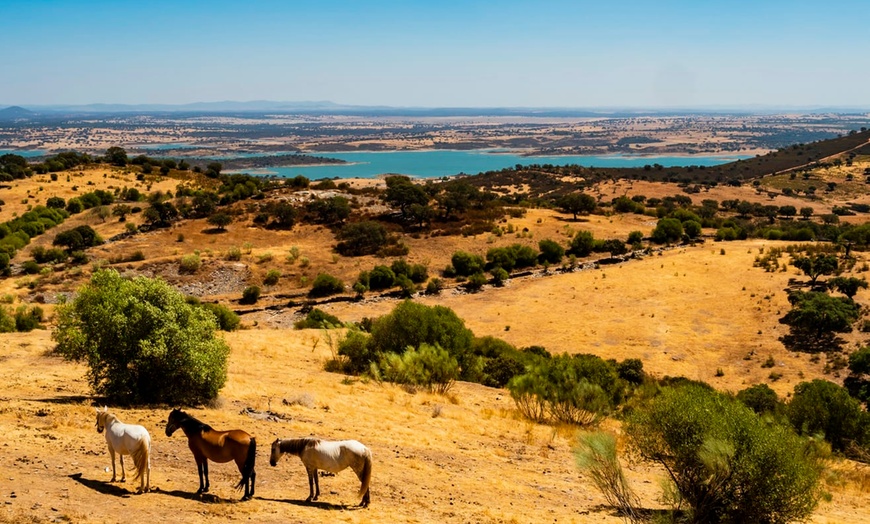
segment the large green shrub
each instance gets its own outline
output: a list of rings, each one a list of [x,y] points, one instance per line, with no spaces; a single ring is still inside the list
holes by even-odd
[[[311,289],[309,292],[309,296],[314,297],[324,297],[344,292],[344,285],[342,281],[336,277],[325,273],[321,273],[316,276]]]
[[[452,255],[451,262],[456,274],[462,276],[469,276],[476,273],[482,273],[485,265],[483,258],[481,256],[462,251],[457,251]]]
[[[89,365],[88,378],[94,392],[116,403],[196,404],[214,399],[226,381],[228,345],[215,335],[217,324],[214,315],[204,309],[186,302],[185,298],[162,280],[143,277],[127,280],[111,269],[95,272],[89,283],[80,288],[73,302],[58,307],[58,326],[53,335],[58,353],[71,360],[85,361]]]
[[[519,409],[528,418],[541,421],[548,419],[557,422],[584,425],[596,423],[622,401],[624,383],[618,376],[614,367],[599,357],[592,355],[564,355],[542,360],[536,364],[530,365],[525,373],[511,379],[507,386]]]
[[[647,407],[634,410],[627,420],[626,431],[630,442],[643,458],[656,462],[664,467],[682,500],[690,506],[689,521],[696,523],[785,523],[808,518],[816,505],[820,494],[818,486],[820,466],[810,447],[787,427],[764,421],[740,402],[727,396],[697,385],[687,385],[665,389]]]
[[[794,394],[787,407],[787,413],[789,420],[796,430],[802,434],[811,435],[822,434],[835,451],[846,451],[867,445],[870,437],[870,416],[862,410],[860,402],[856,399],[851,397],[846,389],[836,384],[823,380],[817,379],[810,382],[803,382],[795,386]]]

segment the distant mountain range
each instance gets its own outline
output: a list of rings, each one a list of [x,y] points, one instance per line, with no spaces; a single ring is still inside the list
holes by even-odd
[[[414,117],[435,116],[527,116],[550,117],[620,117],[650,115],[660,116],[710,114],[733,114],[737,115],[791,113],[811,114],[828,113],[865,114],[870,112],[870,107],[733,107],[720,106],[704,108],[634,108],[630,107],[572,108],[544,107],[404,107],[349,105],[338,104],[330,101],[274,101],[258,100],[244,102],[234,101],[200,102],[185,104],[109,104],[101,103],[78,105],[42,105],[12,106],[0,110],[0,121],[12,121],[81,114],[158,113],[269,113],[304,114],[332,114],[366,116],[410,116]]]

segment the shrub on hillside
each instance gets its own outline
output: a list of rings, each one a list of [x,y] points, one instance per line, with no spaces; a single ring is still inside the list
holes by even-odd
[[[94,392],[116,403],[198,404],[215,398],[226,380],[228,345],[214,334],[217,326],[214,315],[185,301],[184,297],[161,280],[138,277],[132,280],[123,278],[115,271],[102,270],[95,273],[88,284],[82,287],[72,302],[58,307],[58,327],[52,336],[57,343],[56,351],[68,359],[87,362],[89,369],[88,378]]]
[[[336,277],[325,273],[321,273],[316,276],[311,289],[308,293],[310,297],[324,297],[345,292],[344,291],[344,285],[342,281]]]
[[[224,305],[215,303],[201,303],[200,306],[214,315],[217,321],[218,329],[225,331],[233,331],[239,328],[240,322],[240,317],[233,311]]]
[[[410,348],[400,354],[394,353],[389,353],[382,355],[378,364],[372,370],[382,379],[394,383],[425,387],[435,393],[446,394],[459,376],[459,365],[456,359],[448,351],[436,346],[423,343],[417,348]]]
[[[259,286],[249,286],[244,289],[240,301],[241,304],[255,304],[258,300],[261,294],[261,290]]]
[[[795,430],[802,434],[809,435],[822,434],[835,451],[846,451],[870,445],[870,415],[863,411],[858,400],[851,397],[846,389],[836,384],[823,380],[817,379],[810,382],[803,382],[795,386],[794,393],[786,411],[788,418]]]
[[[338,317],[327,313],[317,308],[313,308],[307,313],[305,318],[299,320],[294,323],[294,328],[299,329],[320,329],[337,327],[342,325],[342,324]]]
[[[469,276],[476,273],[481,273],[484,269],[485,264],[482,256],[462,251],[457,251],[452,256],[451,261],[452,267],[456,275],[463,276]]]
[[[662,465],[668,473],[680,500],[690,506],[689,520],[698,523],[751,522],[784,523],[806,519],[813,511],[820,495],[818,484],[821,467],[811,448],[788,428],[778,424],[766,422],[738,401],[703,387],[687,385],[674,388],[665,388],[647,407],[635,409],[629,417],[626,429],[630,442],[642,457]]]

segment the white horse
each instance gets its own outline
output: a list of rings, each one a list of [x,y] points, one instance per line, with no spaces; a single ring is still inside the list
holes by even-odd
[[[96,422],[97,432],[101,433],[106,430],[105,435],[112,462],[112,477],[111,482],[116,482],[115,453],[119,453],[122,472],[121,482],[125,482],[126,478],[123,455],[131,455],[137,471],[134,481],[140,480],[139,492],[146,492],[150,490],[150,474],[151,436],[143,426],[122,423],[116,416],[108,412],[107,407],[102,410],[96,409]]]
[[[278,439],[272,444],[270,462],[271,466],[275,466],[283,453],[289,453],[300,457],[308,473],[310,494],[306,501],[317,500],[320,494],[317,471],[321,469],[335,474],[349,467],[355,472],[362,484],[358,495],[363,497],[359,506],[366,507],[370,502],[370,485],[372,466],[372,455],[369,449],[359,442],[354,440],[338,441],[328,441],[312,438],[303,438],[299,439]]]

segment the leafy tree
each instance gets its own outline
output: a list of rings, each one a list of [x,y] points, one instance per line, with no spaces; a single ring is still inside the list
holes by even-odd
[[[65,209],[66,203],[64,199],[60,197],[56,197],[51,197],[46,201],[46,206],[50,208],[61,209]]]
[[[67,231],[58,234],[53,241],[53,245],[65,247],[70,252],[83,250],[87,248],[102,244],[103,241],[94,229],[86,225],[82,225]]]
[[[850,395],[866,404],[870,401],[870,347],[864,347],[852,353],[849,357],[849,366],[850,374],[844,381],[844,387],[848,390]]]
[[[383,196],[384,201],[388,204],[399,208],[403,217],[407,217],[409,209],[413,204],[424,206],[428,204],[429,196],[423,188],[417,184],[414,184],[409,177],[403,176],[390,176],[385,179],[387,188]]]
[[[342,196],[334,196],[328,198],[320,199],[316,199],[308,203],[306,206],[307,211],[312,214],[317,222],[327,224],[341,223],[348,218],[351,212],[350,201],[346,198]]]
[[[757,384],[737,392],[736,398],[759,415],[768,414],[766,413],[776,414],[782,411],[783,405],[775,391],[766,384]]]
[[[804,220],[809,220],[812,216],[814,213],[814,208],[810,207],[801,207],[800,211],[800,215],[802,216]]]
[[[546,262],[552,264],[560,264],[565,255],[565,249],[557,242],[550,239],[544,239],[539,242],[540,258],[542,262]]]
[[[109,163],[116,166],[123,167],[127,165],[128,161],[128,157],[126,152],[123,148],[119,147],[111,147],[106,150],[105,156],[105,160]]]
[[[659,220],[651,236],[653,241],[660,244],[680,241],[683,234],[683,225],[677,218],[664,218]]]
[[[132,210],[131,206],[124,204],[116,204],[112,209],[112,215],[119,217],[119,222],[126,222],[126,215],[131,214]]]
[[[168,227],[173,222],[178,219],[179,215],[178,211],[171,202],[153,202],[143,213],[143,217],[148,224],[154,227]]]
[[[627,243],[631,245],[640,244],[643,240],[643,233],[640,231],[633,231],[629,233]]]
[[[456,359],[460,366],[460,375],[465,379],[472,378],[477,371],[476,362],[470,350],[473,336],[462,320],[450,309],[443,306],[427,306],[410,301],[403,301],[392,312],[375,320],[372,326],[368,347],[371,354],[403,353],[408,348],[417,348],[424,344],[441,347]]]
[[[666,388],[644,408],[635,409],[629,417],[626,430],[630,443],[642,457],[662,465],[682,500],[691,506],[689,521],[696,523],[712,524],[730,522],[786,523],[810,517],[820,495],[818,484],[821,467],[802,440],[784,426],[764,421],[738,401],[706,388],[693,384],[672,388]]]
[[[821,253],[811,256],[799,256],[794,258],[790,263],[799,269],[810,278],[810,285],[815,287],[817,280],[820,276],[834,274],[838,269],[838,261],[835,255]]]
[[[788,349],[813,352],[837,350],[842,342],[834,333],[847,333],[852,331],[852,324],[857,320],[859,311],[857,305],[849,299],[841,297],[833,297],[823,292],[791,292],[788,298],[793,307],[779,322],[790,326],[790,334],[781,338]]]
[[[249,286],[244,289],[240,301],[241,304],[255,304],[258,300],[261,294],[261,290],[259,286],[253,285],[254,286]]]
[[[685,233],[689,238],[694,239],[700,236],[702,229],[702,225],[698,221],[692,220],[688,220],[690,221],[683,222],[683,226]]]
[[[611,257],[613,257],[627,253],[628,250],[625,243],[621,240],[617,239],[609,239],[604,241],[603,248],[605,251],[610,253]]]
[[[822,434],[835,451],[848,451],[852,445],[861,446],[867,445],[869,417],[862,409],[859,401],[851,397],[846,389],[834,383],[818,379],[808,382],[802,382],[796,386],[792,398],[787,407],[788,419],[797,431],[806,435]]]
[[[481,273],[484,269],[485,264],[483,257],[463,251],[456,251],[451,258],[451,263],[456,272],[457,275],[464,276],[469,276],[476,273]]]
[[[232,216],[226,213],[221,212],[212,215],[208,217],[207,222],[211,225],[217,227],[220,231],[224,231],[228,225],[233,221]]]
[[[364,222],[353,223],[345,225],[337,236],[340,241],[335,249],[344,256],[358,256],[372,254],[376,253],[380,248],[388,243],[388,235],[384,226],[377,222],[371,221],[362,221]]]
[[[795,206],[789,205],[779,206],[778,213],[780,215],[789,218],[793,217],[797,214],[797,210]]]
[[[219,162],[211,162],[206,165],[205,175],[210,178],[218,178],[222,170],[223,165]]]
[[[368,274],[368,280],[367,285],[370,290],[379,290],[388,289],[394,286],[396,281],[396,274],[391,268],[383,265],[376,265]]]
[[[344,285],[342,281],[336,277],[325,273],[320,273],[315,278],[312,284],[312,288],[309,292],[309,296],[314,297],[323,297],[345,292],[344,291]]]
[[[80,288],[73,302],[58,307],[58,328],[53,334],[57,352],[68,359],[86,362],[89,366],[88,379],[94,391],[113,402],[130,403],[196,404],[215,398],[226,380],[228,345],[214,334],[217,326],[214,315],[201,308],[188,304],[182,295],[161,280],[138,277],[132,280],[123,278],[115,271],[102,270],[95,273],[88,284]]]
[[[443,192],[436,198],[445,212],[445,216],[448,217],[456,213],[464,213],[471,205],[473,201],[479,200],[480,196],[480,190],[476,187],[463,180],[459,180],[449,182],[443,185]]]
[[[864,278],[846,277],[839,276],[831,279],[826,283],[830,289],[835,289],[839,292],[847,296],[851,301],[860,289],[868,289],[868,283]]]
[[[294,323],[294,329],[326,329],[334,327],[341,326],[342,324],[339,318],[323,311],[317,308],[312,308],[306,315],[306,317]]]
[[[579,214],[587,214],[593,212],[597,207],[597,202],[593,196],[583,193],[572,193],[559,198],[556,205],[565,212],[572,214],[575,221],[577,220]]]
[[[456,358],[448,351],[438,346],[424,343],[417,347],[412,347],[402,353],[389,353],[382,355],[378,367],[380,377],[385,380],[396,383],[425,387],[434,393],[445,394],[449,391],[459,376],[460,368]]]
[[[595,245],[595,240],[592,233],[588,231],[582,230],[577,232],[571,242],[570,249],[570,253],[578,257],[584,257],[590,255]]]

